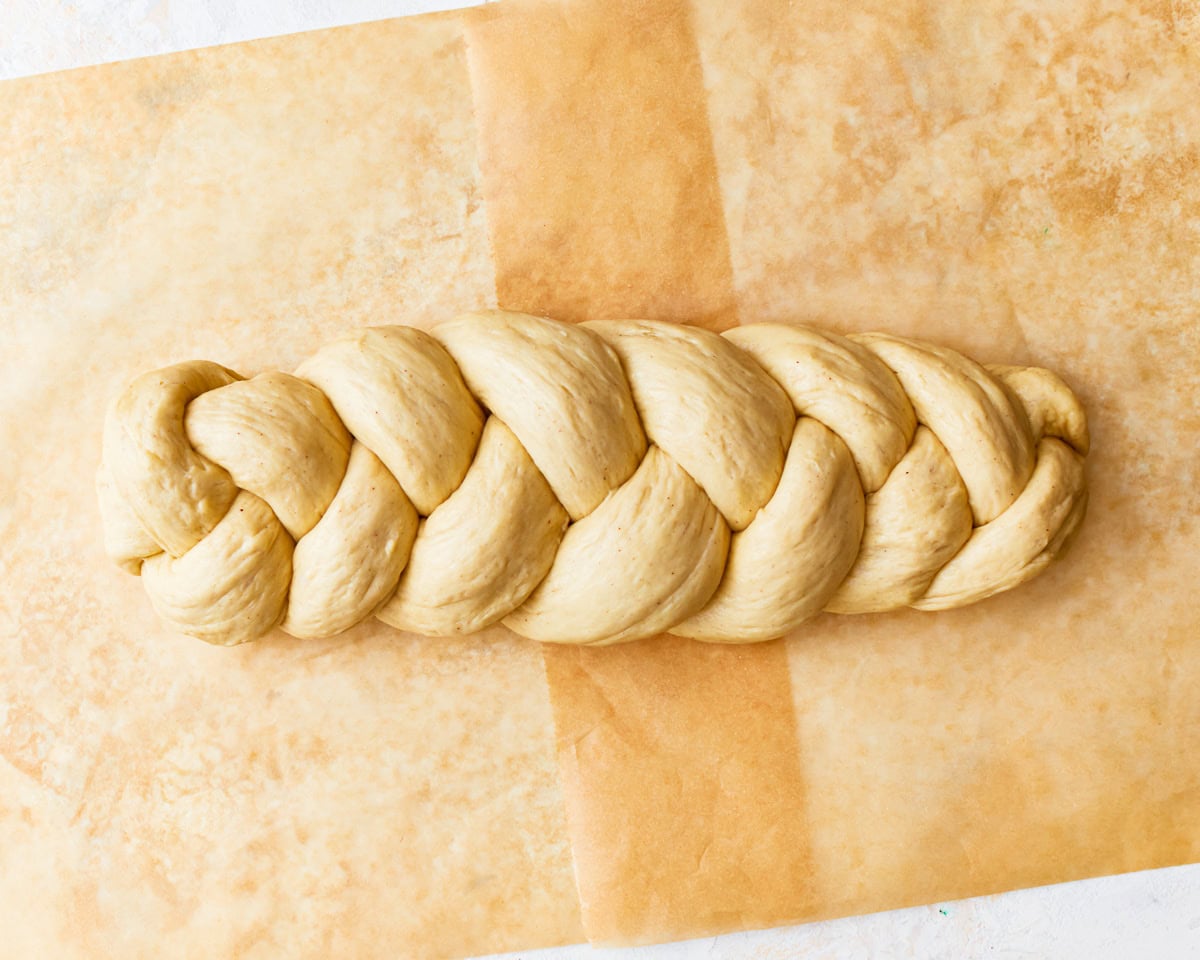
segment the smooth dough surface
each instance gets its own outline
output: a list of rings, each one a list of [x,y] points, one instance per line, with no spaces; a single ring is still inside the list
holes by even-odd
[[[421,534],[395,597],[378,613],[382,620],[400,629],[431,635],[450,635],[474,632],[487,627],[521,604],[549,571],[569,518],[530,458],[509,428],[493,415],[485,425],[477,457],[461,486],[422,523]]]
[[[464,314],[424,331],[398,326],[367,328],[336,339],[300,365],[296,374],[266,373],[249,380],[211,362],[182,363],[136,379],[109,409],[97,486],[109,553],[126,571],[142,574],[157,610],[181,630],[220,644],[250,640],[278,626],[297,637],[332,636],[373,615],[400,629],[439,637],[473,633],[500,622],[527,638],[563,644],[607,645],[669,632],[710,642],[745,643],[786,635],[820,612],[865,613],[904,607],[939,609],[974,602],[1033,578],[1068,545],[1086,510],[1087,421],[1082,405],[1061,378],[1042,368],[981,365],[945,347],[883,334],[844,336],[799,326],[749,325],[725,333],[644,319],[571,323],[496,309]]]

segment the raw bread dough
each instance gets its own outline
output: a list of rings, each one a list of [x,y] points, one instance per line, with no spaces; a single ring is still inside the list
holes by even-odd
[[[783,635],[823,609],[841,613],[962,606],[1015,586],[1040,572],[1064,547],[1086,513],[1087,422],[1079,400],[1054,373],[1036,368],[984,367],[948,349],[882,334],[845,337],[806,328],[764,324],[737,327],[722,336],[690,326],[637,320],[567,324],[519,313],[493,311],[462,315],[425,333],[406,327],[368,328],[331,343],[291,374],[267,373],[249,380],[211,362],[185,363],[139,377],[109,407],[98,483],[108,553],[142,579],[157,611],[183,632],[223,645],[254,639],[277,626],[297,636],[330,636],[371,615],[404,629],[436,636],[473,632],[500,621],[526,637],[558,643],[608,644],[666,632],[708,641],[749,642]]]

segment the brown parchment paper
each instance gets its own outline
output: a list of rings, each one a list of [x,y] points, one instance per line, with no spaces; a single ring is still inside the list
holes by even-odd
[[[592,311],[728,323],[682,299],[678,290],[728,303],[727,250],[738,320],[810,321],[843,330],[886,329],[942,340],[987,361],[1047,363],[1077,384],[1093,416],[1093,514],[1071,559],[1028,588],[956,613],[818,619],[785,643],[795,713],[767,691],[783,689],[774,648],[717,651],[669,641],[614,651],[545,650],[585,928],[596,941],[647,940],[912,904],[1193,859],[1200,850],[1200,709],[1190,692],[1200,670],[1196,609],[1187,589],[1195,570],[1197,387],[1194,260],[1200,252],[1195,184],[1200,121],[1185,76],[1196,65],[1169,10],[1100,9],[1057,16],[1000,2],[957,13],[929,4],[780,3],[635,3],[619,6],[508,4],[502,17],[477,17],[468,31],[483,145],[485,189],[501,305],[587,315],[579,290],[592,290]],[[569,279],[562,294],[528,263],[556,264]],[[715,207],[709,149],[715,154],[722,206]]]
[[[1200,107],[1192,91],[1200,26],[1177,4],[892,3],[508,0],[481,10],[283,38],[0,85],[0,437],[9,456],[0,459],[0,690],[0,918],[19,952],[82,956],[450,955],[578,940],[645,941],[877,909],[1200,859],[1200,610],[1196,603],[1200,201]],[[818,619],[785,642],[727,649],[664,638],[610,651],[539,649],[498,630],[468,642],[427,641],[371,625],[319,644],[278,637],[239,651],[212,650],[163,631],[137,585],[103,560],[91,487],[103,402],[131,374],[184,357],[210,356],[245,372],[285,368],[349,325],[395,321],[426,325],[463,307],[495,303],[578,318],[625,313],[709,324],[779,320],[927,335],[990,362],[1039,362],[1064,374],[1089,406],[1091,514],[1066,561],[1022,589],[958,612]]]
[[[282,635],[232,651],[172,637],[158,622],[137,584],[105,562],[91,485],[104,403],[131,374],[191,355],[219,356],[244,373],[292,366],[341,329],[397,321],[420,324],[495,298],[479,189],[462,25],[451,16],[320,32],[0,85],[0,323],[3,327],[0,663],[0,925],[10,957],[402,957],[458,955],[582,940],[540,650],[501,633],[450,643],[407,637],[375,623],[325,642],[299,643]]]
[[[476,94],[483,186],[501,306],[579,318],[602,315],[684,319],[720,330],[736,322],[732,275],[698,53],[685,2],[630,0],[605,4],[517,0],[475,12],[468,21],[468,48]],[[811,870],[804,788],[790,697],[789,665],[782,643],[715,646],[665,638],[620,649],[544,648],[585,929],[597,941],[650,941],[695,933],[769,925],[799,915]]]
[[[1194,860],[1200,855],[1200,613],[1193,587],[1200,544],[1197,444],[1200,440],[1200,107],[1193,92],[1200,24],[1195,5],[1139,3],[862,4],[747,2],[694,7],[742,319],[815,319],[848,331],[879,327],[928,336],[995,362],[1006,356],[1055,368],[1077,388],[1088,408],[1094,441],[1089,517],[1067,561],[1024,589],[941,617],[912,612],[867,620],[827,617],[787,642],[807,793],[817,914],[855,912]]]

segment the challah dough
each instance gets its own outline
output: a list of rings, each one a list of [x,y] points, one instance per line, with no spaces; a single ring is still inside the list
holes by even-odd
[[[475,632],[499,621],[528,638],[558,643],[609,644],[666,632],[717,642],[747,642],[782,636],[822,610],[842,613],[963,606],[1019,584],[1040,572],[1066,545],[1086,511],[1087,422],[1081,403],[1059,378],[1042,368],[984,367],[946,348],[878,333],[847,337],[802,327],[758,323],[718,334],[684,325],[638,320],[567,324],[519,313],[494,311],[462,315],[425,332],[401,326],[362,329],[326,346],[292,374],[267,373],[248,380],[212,362],[184,363],[140,376],[110,405],[97,484],[109,555],[124,568],[140,575],[157,612],[182,632],[222,645],[255,639],[277,626],[299,637],[331,636],[372,615],[405,630],[439,636]]]

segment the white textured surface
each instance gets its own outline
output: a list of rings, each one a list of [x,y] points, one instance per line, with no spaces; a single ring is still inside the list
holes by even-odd
[[[480,0],[240,0],[41,0],[0,0],[0,79],[47,72],[186,49],[472,5]]]
[[[1137,957],[1158,960],[1190,960],[1200,956],[1200,864],[1021,891],[1002,895],[788,928],[627,950],[595,950],[585,946],[507,955],[535,960],[673,960],[696,957],[718,960],[783,960],[787,958],[878,958],[1056,957],[1066,960],[1114,960]],[[173,0],[0,0],[0,79],[177,50],[466,5],[449,0]],[[1180,762],[1200,762],[1200,758],[1180,758]]]

